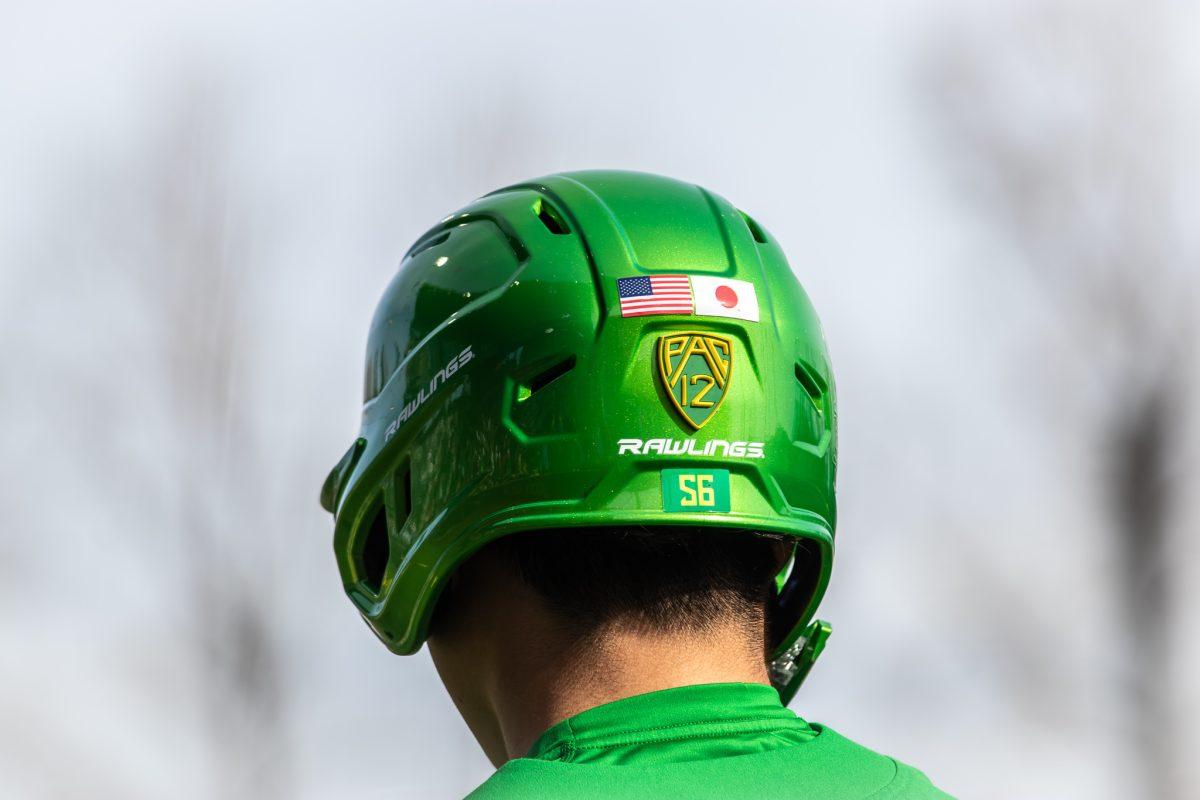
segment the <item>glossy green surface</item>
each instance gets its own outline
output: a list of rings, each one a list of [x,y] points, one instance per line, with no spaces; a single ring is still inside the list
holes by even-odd
[[[514,531],[634,524],[733,528],[796,537],[818,554],[813,571],[791,576],[777,601],[788,632],[777,644],[777,653],[789,648],[812,615],[828,583],[835,521],[836,422],[832,376],[817,316],[776,242],[724,199],[686,183],[639,173],[595,171],[550,176],[492,193],[444,219],[415,243],[385,292],[370,329],[361,438],[328,480],[322,497],[336,513],[335,552],[346,591],[374,631],[394,653],[415,653],[424,641],[435,598],[455,567],[486,542]],[[688,315],[621,317],[616,279],[657,274],[701,274],[750,281],[757,295],[761,321]],[[728,338],[733,364],[718,409],[708,414],[699,431],[675,408],[659,374],[658,339],[687,331]],[[724,513],[664,512],[661,469],[728,469],[730,509]],[[387,547],[368,541],[380,506],[387,511]]]

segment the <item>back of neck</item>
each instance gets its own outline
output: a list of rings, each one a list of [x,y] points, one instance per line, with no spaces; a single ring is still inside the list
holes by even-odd
[[[537,648],[538,652],[516,647],[504,650],[509,656],[497,671],[490,695],[510,759],[524,755],[540,734],[557,723],[596,706],[644,693],[697,684],[732,682],[769,684],[761,634],[753,635],[744,624],[730,623],[716,623],[701,631],[648,634],[629,627],[608,630],[585,641]]]

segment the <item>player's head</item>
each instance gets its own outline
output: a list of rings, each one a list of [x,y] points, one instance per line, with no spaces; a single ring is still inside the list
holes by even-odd
[[[551,176],[501,189],[444,218],[410,248],[378,307],[369,337],[362,433],[329,476],[321,500],[336,515],[335,551],[346,591],[377,636],[395,653],[415,653],[426,639],[440,596],[457,569],[482,550],[506,561],[564,617],[585,628],[598,618],[629,619],[639,608],[648,620],[700,620],[719,603],[729,614],[761,613],[770,619],[771,677],[786,699],[796,689],[829,628],[809,623],[829,581],[835,521],[836,411],[830,366],[816,314],[776,242],[754,220],[718,196],[693,185],[645,174],[593,170]],[[627,562],[621,592],[606,592],[597,576]],[[686,557],[704,569],[677,569]]]

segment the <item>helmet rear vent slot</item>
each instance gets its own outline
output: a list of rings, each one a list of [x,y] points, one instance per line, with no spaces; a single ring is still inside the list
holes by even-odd
[[[765,232],[755,220],[744,212],[739,211],[740,214],[756,242],[764,245],[768,240]]]
[[[809,365],[802,361],[798,361],[795,366],[795,377],[815,405],[818,411],[823,411],[823,399],[828,386],[823,378]]]
[[[571,371],[576,363],[576,357],[572,355],[558,362],[534,376],[534,377],[520,386],[518,393],[518,401],[525,401],[554,381]]]
[[[395,507],[397,512],[396,527],[398,531],[406,524],[412,512],[412,488],[411,469],[406,467],[403,471],[397,473],[395,487],[396,494]]]
[[[408,255],[410,258],[422,253],[447,241],[451,235],[449,231],[444,232],[432,237],[421,243],[412,249]]]
[[[390,545],[387,520],[386,506],[381,501],[367,529],[362,546],[360,560],[362,571],[362,583],[374,593],[378,593],[382,585],[390,553]]]
[[[534,205],[534,211],[545,227],[552,233],[556,235],[565,235],[570,233],[570,228],[556,209],[550,204],[540,199]]]

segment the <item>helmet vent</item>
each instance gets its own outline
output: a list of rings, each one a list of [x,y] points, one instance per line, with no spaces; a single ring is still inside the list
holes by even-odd
[[[412,249],[408,255],[410,258],[422,253],[447,241],[451,233],[447,231],[426,240]]]
[[[576,363],[576,357],[572,355],[537,374],[525,384],[521,385],[518,391],[518,402],[522,402],[528,399],[551,383],[572,370]]]
[[[570,229],[557,210],[551,205],[543,200],[539,199],[534,205],[534,211],[545,227],[552,233],[556,235],[565,235],[570,233]]]
[[[795,366],[795,377],[812,401],[819,412],[823,410],[823,398],[827,389],[826,382],[810,365],[800,360]]]
[[[397,474],[395,487],[396,493],[396,501],[395,505],[398,513],[395,527],[399,531],[406,523],[412,512],[412,492],[411,469],[407,468],[403,472]]]
[[[381,502],[367,531],[361,550],[362,582],[374,593],[378,593],[382,585],[390,553],[386,508]]]
[[[764,244],[768,241],[765,231],[761,227],[755,220],[744,212],[738,211],[750,231],[752,236],[757,243]]]

